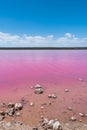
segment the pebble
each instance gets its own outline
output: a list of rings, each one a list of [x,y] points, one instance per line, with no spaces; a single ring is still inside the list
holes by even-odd
[[[33,106],[34,106],[34,103],[32,102],[28,105]]]
[[[72,111],[72,107],[68,107],[67,109],[71,111]]]
[[[76,117],[73,116],[69,119],[72,121],[76,121]]]
[[[50,94],[49,93],[48,98],[57,98],[57,95],[55,94]]]
[[[68,92],[69,92],[69,89],[66,89],[63,91]]]
[[[83,117],[86,115],[83,113],[79,113],[80,116]]]
[[[5,127],[11,127],[12,126],[11,122],[7,122],[5,125],[7,126]]]

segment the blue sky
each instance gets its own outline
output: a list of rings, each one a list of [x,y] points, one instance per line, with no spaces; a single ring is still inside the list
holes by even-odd
[[[72,42],[73,41],[69,41],[74,39],[74,42],[76,42],[76,46],[86,46],[87,28],[87,0],[0,0],[0,46],[22,46],[21,44],[21,40],[23,43],[23,39],[25,43],[26,37],[27,39],[28,37],[27,43],[26,45],[24,44],[24,46],[68,46],[70,44],[66,45],[64,39],[69,39],[65,41],[68,42]],[[13,43],[12,38],[15,40],[13,37],[17,37],[15,43]],[[39,45],[41,44],[38,45],[38,42],[37,37],[39,40],[39,42],[43,42],[43,44]],[[81,45],[77,44],[77,39],[79,39],[78,42],[82,41],[80,42]],[[31,44],[30,37],[32,37],[32,42]],[[48,41],[46,44],[45,41],[43,39],[47,40]],[[59,41],[63,43],[60,45],[59,44]],[[20,45],[19,45],[16,42],[20,42]],[[48,36],[52,38],[49,40]],[[61,37],[63,40],[62,42],[60,39]],[[49,41],[52,44],[48,44]],[[71,46],[73,46],[75,43],[72,45],[69,46]],[[56,42],[57,40],[58,42],[57,44]],[[53,43],[52,42],[55,42],[55,44]],[[71,35],[66,35],[69,34]],[[10,40],[8,39],[11,38]],[[29,45],[28,43],[29,41]]]

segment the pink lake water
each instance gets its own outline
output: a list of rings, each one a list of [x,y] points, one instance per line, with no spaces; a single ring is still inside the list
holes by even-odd
[[[0,50],[0,100],[3,101],[13,101],[18,100],[24,96],[27,100],[32,101],[36,100],[37,104],[39,104],[43,101],[49,101],[46,96],[50,93],[56,92],[58,96],[58,100],[56,100],[56,104],[53,108],[49,108],[48,115],[55,116],[56,116],[58,113],[61,118],[66,119],[66,116],[61,116],[62,114],[61,113],[65,111],[65,108],[71,105],[74,109],[74,113],[77,112],[82,112],[80,111],[86,112],[87,108],[87,100],[86,102],[87,96],[87,50]],[[34,94],[32,88],[31,90],[31,86],[33,86],[36,84],[41,84],[46,92],[42,95],[38,95],[38,96]],[[32,112],[30,117],[30,115],[29,116],[25,116],[25,120],[30,120],[26,118],[32,118],[34,122],[35,118],[31,115],[33,114]],[[71,91],[66,95],[64,92],[65,87],[66,88],[67,88]],[[38,109],[38,113],[40,113],[39,106],[37,105],[36,104],[34,112]],[[80,78],[82,78],[83,82],[79,81]],[[36,116],[38,119],[38,115],[36,111]],[[56,111],[58,108],[61,112]],[[53,109],[55,107],[55,111],[54,112]],[[24,115],[29,115],[28,114]]]

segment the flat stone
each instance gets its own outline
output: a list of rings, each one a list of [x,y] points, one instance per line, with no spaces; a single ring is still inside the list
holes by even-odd
[[[71,111],[72,111],[72,107],[68,107],[67,109]]]
[[[10,108],[14,107],[15,104],[11,102],[9,102],[8,105],[9,109]]]
[[[83,117],[86,115],[83,113],[79,113],[80,116]]]
[[[63,91],[68,92],[69,92],[69,89],[66,89]]]

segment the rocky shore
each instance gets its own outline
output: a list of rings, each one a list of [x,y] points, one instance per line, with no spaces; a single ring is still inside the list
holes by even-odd
[[[58,102],[59,104],[58,95],[56,92],[50,93],[46,95],[45,94],[44,87],[38,84],[29,88],[32,90],[32,94],[37,97],[37,101],[33,100],[29,101],[24,97],[20,99],[20,101],[13,103],[15,102],[7,102],[9,103],[1,102],[0,105],[0,130],[87,130],[87,122],[86,124],[87,118],[87,113],[86,113],[82,111],[78,113],[73,111],[73,107],[68,105],[64,111],[62,111],[62,114],[66,114],[67,118],[66,121],[62,121],[60,118],[60,116],[56,115],[55,118],[48,115],[51,115],[50,111],[56,113],[56,111],[58,108],[58,106],[56,110],[55,106],[56,106]],[[27,114],[25,113],[29,112],[29,116],[30,114],[31,116],[29,119],[28,117],[26,118],[28,123],[26,123],[24,119]],[[67,88],[65,88],[63,92],[65,94],[71,93],[69,92],[71,91]],[[38,115],[37,123],[31,123],[30,119],[31,117],[31,121],[32,120],[36,119]],[[44,98],[45,95],[45,100],[39,104],[38,101],[41,99],[39,98]],[[36,107],[38,103],[39,108],[36,111]],[[26,107],[27,105],[29,109],[26,109]],[[60,113],[61,115],[61,111],[60,109]],[[37,116],[35,115],[36,113],[37,115]]]

